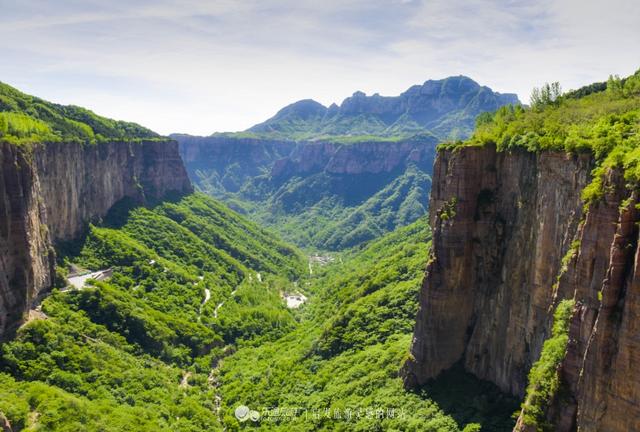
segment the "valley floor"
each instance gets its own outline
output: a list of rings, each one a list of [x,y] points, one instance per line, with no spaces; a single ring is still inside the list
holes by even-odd
[[[91,431],[197,431],[253,429],[291,431],[333,430],[472,431],[507,431],[513,426],[511,416],[518,404],[458,371],[416,393],[404,390],[398,369],[407,355],[417,308],[417,298],[428,254],[430,233],[424,218],[358,249],[310,259],[205,195],[194,194],[174,203],[167,202],[152,209],[123,206],[114,209],[101,227],[93,226],[85,239],[61,250],[60,268],[72,264],[88,269],[113,271],[102,281],[91,280],[88,274],[71,280],[74,290],[61,286],[42,302],[43,317],[24,325],[13,340],[1,345],[0,409],[14,430]],[[297,297],[297,303],[287,305],[288,297]]]

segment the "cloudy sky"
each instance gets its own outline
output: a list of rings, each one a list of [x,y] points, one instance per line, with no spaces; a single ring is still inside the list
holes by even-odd
[[[629,75],[640,67],[640,0],[511,0],[499,1],[475,0],[161,0],[0,0],[0,80],[27,92],[57,102],[85,106],[105,116],[135,121],[162,133],[181,132],[196,134],[241,130],[272,116],[281,106],[306,97],[327,104],[339,102],[356,90],[395,96],[413,84],[453,75],[466,75],[500,92],[516,92],[526,103],[532,87],[551,81],[559,81],[566,90],[606,78],[610,74]]]

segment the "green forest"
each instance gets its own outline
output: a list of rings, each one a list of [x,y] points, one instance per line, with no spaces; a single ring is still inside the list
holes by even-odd
[[[286,240],[309,250],[338,251],[354,247],[375,239],[399,227],[405,226],[426,214],[431,178],[422,168],[410,163],[405,170],[394,176],[372,175],[365,178],[333,175],[323,172],[306,177],[293,178],[274,190],[266,177],[255,178],[238,194],[227,194],[229,202],[255,220],[277,232]],[[267,199],[260,195],[260,191],[271,191]],[[370,192],[377,184],[381,189]],[[251,197],[261,197],[254,202]],[[368,184],[363,188],[362,183]]]
[[[92,226],[85,239],[75,244],[65,245],[66,255],[60,255],[60,270],[71,264],[76,268],[93,270],[113,268],[113,275],[108,281],[94,282],[82,289],[69,289],[62,281],[65,275],[61,271],[59,285],[42,304],[42,316],[24,325],[13,340],[1,346],[0,366],[3,370],[0,409],[18,430],[172,430],[190,431],[219,430],[219,422],[214,414],[214,393],[209,376],[213,363],[229,350],[274,340],[297,327],[297,317],[284,307],[279,294],[305,268],[298,252],[205,196],[192,194],[175,203],[166,203],[151,209],[122,204],[115,208],[102,226]],[[223,301],[224,305],[216,318],[215,307]],[[205,303],[206,291],[210,292],[210,299]]]
[[[162,137],[152,131],[134,123],[114,120],[99,116],[87,109],[76,106],[66,106],[52,103],[36,97],[25,94],[6,84],[0,82],[0,140],[17,144],[26,144],[48,142],[77,142],[90,144],[106,141],[128,141],[146,139],[158,139]]]
[[[427,390],[415,393],[404,391],[398,370],[408,351],[430,236],[426,220],[421,220],[360,248],[334,255],[329,265],[308,264],[297,250],[207,196],[196,194],[151,208],[135,207],[125,201],[116,206],[101,224],[92,226],[84,239],[61,248],[59,269],[89,270],[114,269],[111,279],[91,282],[81,289],[67,287],[61,270],[57,286],[41,305],[42,314],[24,325],[13,340],[2,345],[0,360],[0,409],[17,430],[90,431],[152,430],[191,431],[254,428],[269,430],[371,430],[460,431],[468,424],[486,423],[486,430],[504,430],[517,406],[494,390],[495,401],[478,394],[451,416],[445,414]],[[266,415],[257,423],[240,423],[233,413],[238,405],[246,405]],[[281,297],[286,293],[300,293],[311,299],[299,309],[288,309]],[[276,407],[298,409],[298,415],[291,418],[273,414]],[[463,389],[468,381],[456,381]],[[352,411],[352,419],[341,418]]]

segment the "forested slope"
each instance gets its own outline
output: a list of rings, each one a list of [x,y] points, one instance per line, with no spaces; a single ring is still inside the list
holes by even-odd
[[[10,420],[15,430],[26,428],[43,428],[47,430],[156,430],[186,431],[219,430],[213,387],[209,375],[216,360],[234,347],[260,343],[280,337],[296,327],[296,318],[284,305],[280,295],[304,271],[303,262],[296,251],[204,195],[192,195],[174,203],[165,203],[154,208],[134,207],[121,202],[100,226],[92,226],[86,239],[66,247],[67,254],[60,263],[91,270],[113,268],[113,275],[109,280],[91,283],[82,289],[68,289],[59,274],[58,287],[43,303],[40,309],[31,312],[31,320],[20,329],[15,339],[0,345],[1,386],[0,409]]]

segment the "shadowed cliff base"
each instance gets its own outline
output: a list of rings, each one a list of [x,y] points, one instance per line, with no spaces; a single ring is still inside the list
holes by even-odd
[[[504,393],[494,384],[488,381],[481,380],[464,370],[463,365],[459,362],[449,369],[439,374],[437,378],[430,380],[424,385],[414,391],[434,401],[446,414],[452,416],[460,426],[476,423],[481,425],[481,432],[507,432],[512,430],[515,423],[513,415],[519,409],[519,401],[515,398]]]

